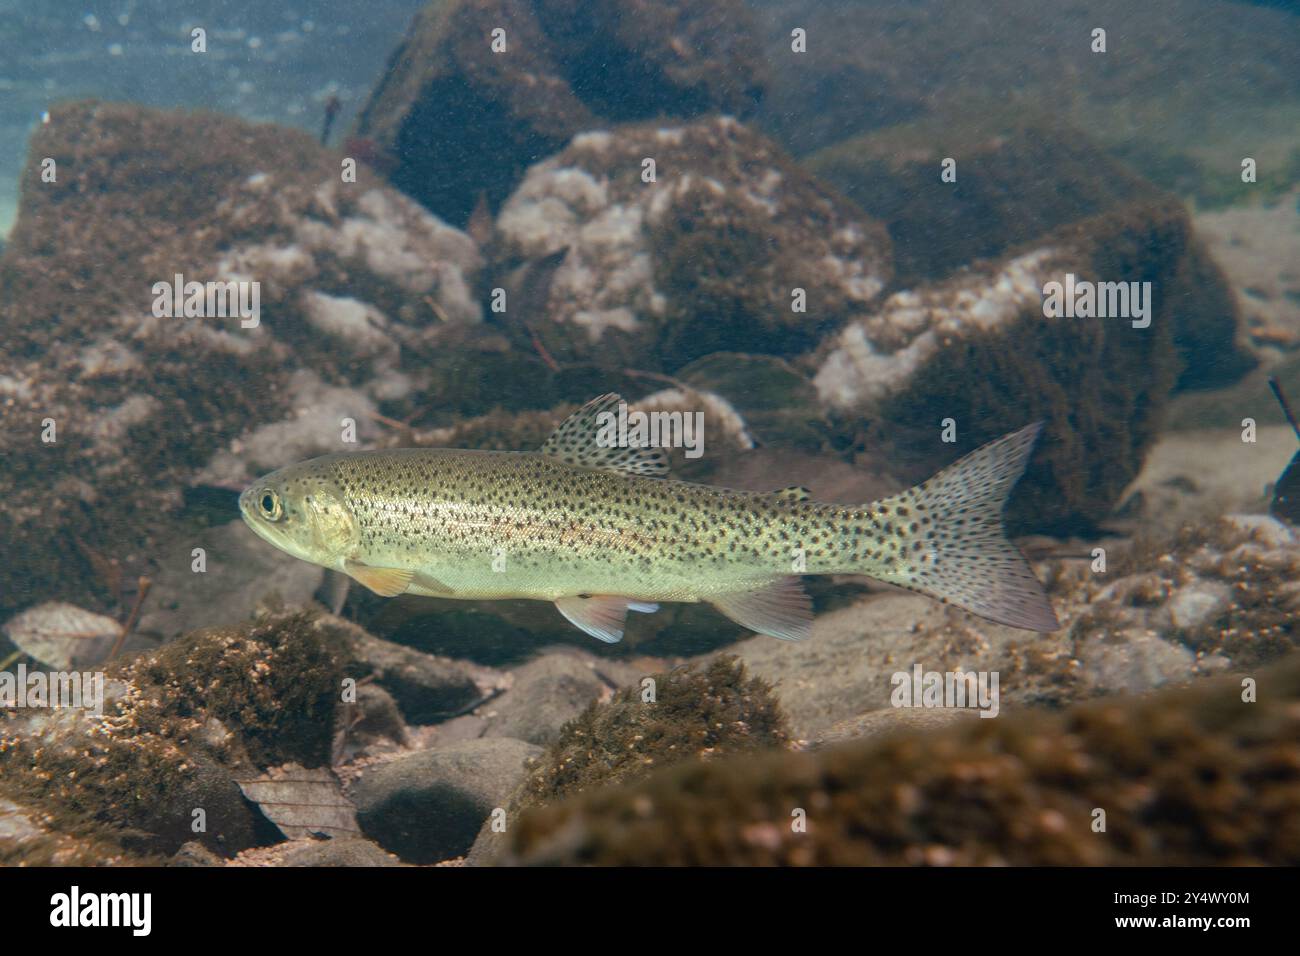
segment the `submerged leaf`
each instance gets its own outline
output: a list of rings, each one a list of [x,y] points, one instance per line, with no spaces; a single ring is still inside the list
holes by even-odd
[[[258,805],[263,814],[280,829],[286,838],[293,839],[323,834],[332,837],[356,836],[359,832],[353,805],[343,794],[338,778],[327,768],[307,769],[291,763],[267,770],[261,777],[237,781],[245,797]]]
[[[60,602],[48,602],[29,609],[15,616],[4,627],[4,633],[15,646],[44,665],[61,670],[70,670],[102,663],[122,633],[122,626],[113,618],[85,610],[74,605]]]

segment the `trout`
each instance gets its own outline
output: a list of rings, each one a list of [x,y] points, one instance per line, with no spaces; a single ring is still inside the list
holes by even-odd
[[[344,573],[381,596],[411,594],[456,599],[531,599],[552,602],[568,621],[595,638],[612,643],[622,639],[627,612],[655,612],[660,602],[705,602],[751,631],[787,640],[803,639],[811,630],[812,607],[801,576],[860,573],[950,603],[991,621],[1033,631],[1054,631],[1059,625],[1041,584],[1003,530],[1001,514],[1007,495],[1022,473],[1042,423],[1033,424],[981,447],[914,488],[858,507],[818,503],[802,487],[757,494],[668,479],[664,449],[611,447],[600,428],[622,399],[612,393],[589,402],[566,420],[536,453],[424,448],[332,454],[284,467],[250,485],[239,498],[243,518],[258,535],[294,557]]]

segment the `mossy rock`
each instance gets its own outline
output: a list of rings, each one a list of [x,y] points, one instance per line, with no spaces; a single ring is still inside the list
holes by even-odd
[[[1292,865],[1300,864],[1300,831],[1294,825],[1300,790],[1294,743],[1300,736],[1300,656],[1257,674],[1258,701],[1245,701],[1240,678],[1215,679],[1192,688],[1084,703],[1063,712],[1030,712],[998,719],[962,721],[935,732],[907,733],[804,753],[766,753],[669,767],[633,784],[590,791],[556,804],[527,811],[508,833],[505,863],[578,865],[1091,865],[1095,866]],[[1098,810],[1105,812],[1105,831],[1094,830]]]
[[[814,383],[844,429],[864,448],[884,447],[906,481],[920,481],[973,448],[1032,421],[1045,420],[1045,429],[1012,500],[1008,524],[1014,533],[1087,533],[1109,514],[1155,439],[1181,366],[1175,342],[1182,265],[1191,239],[1185,214],[1177,203],[1161,203],[1113,212],[1064,227],[993,262],[979,263],[947,281],[890,297],[875,313],[848,326],[817,353]],[[1137,329],[1130,318],[1045,317],[1042,293],[1047,282],[1062,281],[1068,272],[1091,282],[1151,282],[1151,322]],[[941,440],[945,420],[955,423],[956,443]]]
[[[787,720],[768,682],[748,675],[744,663],[734,656],[721,656],[706,662],[651,675],[638,685],[618,690],[609,701],[594,703],[562,728],[559,738],[531,763],[528,773],[508,804],[507,815],[511,827],[525,809],[546,805],[607,786],[639,780],[656,769],[687,761],[707,760],[786,747],[790,742]],[[471,855],[471,863],[486,863],[504,842],[486,823]],[[645,699],[652,685],[654,700]]]
[[[314,627],[312,614],[292,613],[271,616],[243,626],[196,633],[108,670],[109,694],[102,717],[71,708],[30,715],[8,726],[0,747],[0,767],[6,790],[21,802],[42,807],[55,831],[122,845],[135,854],[168,853],[196,838],[215,851],[230,854],[276,838],[276,831],[243,796],[235,777],[292,761],[308,766],[328,765],[333,734],[335,705],[341,699],[342,679],[354,667],[339,639]],[[204,829],[196,834],[193,826],[201,809]]]
[[[0,613],[47,598],[109,607],[121,596],[99,582],[87,549],[117,563],[125,580],[154,572],[153,563],[191,533],[182,490],[198,485],[235,487],[284,464],[343,448],[339,420],[352,417],[361,443],[380,434],[379,417],[409,418],[423,389],[440,401],[474,402],[461,372],[426,362],[440,337],[477,324],[482,312],[472,293],[480,256],[472,240],[364,171],[354,184],[340,181],[339,158],[302,132],[203,112],[165,111],[135,105],[82,101],[53,106],[49,122],[36,126],[23,175],[20,214],[0,264],[0,373],[7,426],[0,434],[1,537],[25,559],[0,565]],[[188,282],[258,282],[260,315],[257,327],[245,327],[240,316],[155,315],[154,283],[171,283],[178,273]],[[506,362],[500,369],[484,359],[481,367],[523,382],[524,372]],[[57,181],[40,178],[44,156],[57,161]],[[57,424],[56,441],[41,440],[46,418]]]
[[[311,612],[278,614],[243,627],[206,630],[187,635],[130,664],[123,674],[134,684],[157,691],[160,716],[190,717],[198,713],[221,721],[238,735],[253,762],[259,769],[291,762],[310,767],[328,765],[333,734],[333,717],[351,661],[345,638],[331,630],[314,627]]]
[[[763,91],[762,69],[744,5],[738,0],[711,0],[689,3],[678,0],[543,0],[529,5],[510,0],[433,0],[416,15],[403,42],[394,50],[385,73],[359,116],[355,134],[366,150],[378,149],[393,166],[391,182],[452,223],[465,226],[481,194],[497,209],[536,158],[558,151],[572,135],[604,122],[623,122],[663,115],[690,116],[717,110],[742,115],[753,110]],[[492,49],[493,30],[505,30],[506,53]]]
[[[532,167],[499,214],[494,248],[501,267],[518,288],[504,318],[521,349],[543,348],[559,365],[581,364],[671,373],[710,353],[725,351],[776,354],[795,354],[872,303],[890,279],[892,257],[884,229],[792,161],[776,144],[728,116],[667,125],[661,121],[613,126],[581,133],[561,152]],[[654,179],[643,179],[653,160]]]
[[[931,114],[913,123],[863,134],[819,152],[806,159],[807,166],[888,227],[895,251],[896,283],[906,287],[947,277],[975,260],[997,258],[1030,242],[1051,243],[1058,230],[1097,216],[1162,203],[1172,211],[1175,198],[1126,166],[1081,131],[1050,120],[1030,118],[998,108],[959,114]],[[1206,388],[1232,383],[1254,367],[1255,360],[1239,341],[1240,314],[1228,282],[1199,241],[1186,241],[1164,291],[1183,368],[1179,383],[1184,388]],[[949,157],[956,161],[956,181],[943,182],[940,164]],[[1190,233],[1190,221],[1184,212],[1182,228]]]

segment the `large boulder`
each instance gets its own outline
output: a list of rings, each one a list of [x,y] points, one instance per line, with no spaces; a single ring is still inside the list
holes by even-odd
[[[550,262],[548,282],[516,280],[526,301],[513,306],[507,297],[506,319],[521,341],[536,341],[559,362],[594,362],[603,366],[675,371],[692,360],[720,350],[788,354],[809,347],[819,335],[869,306],[890,280],[890,249],[886,232],[795,165],[775,144],[730,117],[715,117],[683,125],[655,122],[584,132],[562,152],[532,167],[499,215],[495,245],[502,269],[515,276]],[[653,159],[653,182],[645,171]]]
[[[7,425],[0,437],[0,492],[8,505],[0,514],[0,535],[22,560],[0,566],[0,606],[13,607],[44,597],[83,596],[91,569],[85,546],[126,570],[149,571],[149,561],[185,536],[177,521],[190,485],[237,486],[251,476],[312,455],[358,447],[344,441],[344,419],[352,419],[362,444],[379,434],[378,416],[407,417],[435,374],[420,356],[438,352],[437,336],[478,324],[481,310],[472,290],[480,259],[474,242],[362,170],[357,182],[342,182],[340,161],[299,132],[202,113],[163,112],[134,106],[84,102],[57,107],[32,140],[19,219],[0,265],[0,397]],[[258,318],[165,316],[170,296],[153,291],[179,274],[187,282],[244,282],[249,306],[255,281],[260,298]],[[43,160],[56,162],[57,181],[42,181]]]
[[[497,208],[533,161],[557,150],[578,131],[603,123],[721,111],[743,114],[753,109],[762,92],[761,66],[741,0],[536,0],[433,0],[415,18],[403,43],[392,53],[387,71],[360,114],[351,148],[389,167],[393,183],[452,223],[465,226],[480,196]],[[492,48],[496,29],[505,48]]]
[[[890,296],[880,307],[831,336],[814,358],[815,384],[826,406],[868,445],[888,441],[900,461],[913,465],[909,478],[920,480],[966,451],[1024,424],[1043,419],[1047,425],[1011,504],[1012,528],[1049,533],[1087,529],[1107,515],[1137,472],[1155,436],[1181,366],[1175,341],[1182,274],[1193,238],[1181,206],[1173,202],[1139,205],[1067,225],[996,260],[976,264],[949,279]],[[1069,275],[1078,283],[1149,283],[1147,319],[1137,317],[1136,299],[1129,300],[1132,317],[1048,316],[1049,283],[1060,283],[1058,299],[1064,299]],[[956,431],[943,440],[948,419]]]
[[[809,168],[887,226],[894,246],[897,283],[910,286],[947,277],[975,260],[995,258],[1068,225],[1137,205],[1164,201],[1173,213],[1172,197],[1111,156],[1080,130],[1053,123],[997,114],[951,115],[944,113],[909,124],[860,135],[816,153],[807,160]],[[1185,387],[1209,387],[1234,381],[1255,365],[1254,357],[1239,344],[1239,313],[1227,281],[1187,222],[1181,227],[1189,233],[1181,258],[1163,283],[1162,296],[1167,299],[1182,368],[1180,384]],[[955,182],[940,178],[944,159],[955,160]]]

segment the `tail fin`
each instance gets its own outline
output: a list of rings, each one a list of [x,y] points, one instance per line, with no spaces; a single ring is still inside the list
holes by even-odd
[[[1060,626],[1042,586],[1019,551],[1006,539],[1001,517],[1006,498],[1023,471],[1042,425],[1041,421],[982,446],[919,485],[881,502],[903,538],[899,551],[907,563],[887,580],[958,606],[990,621],[1036,631],[1054,631]]]

